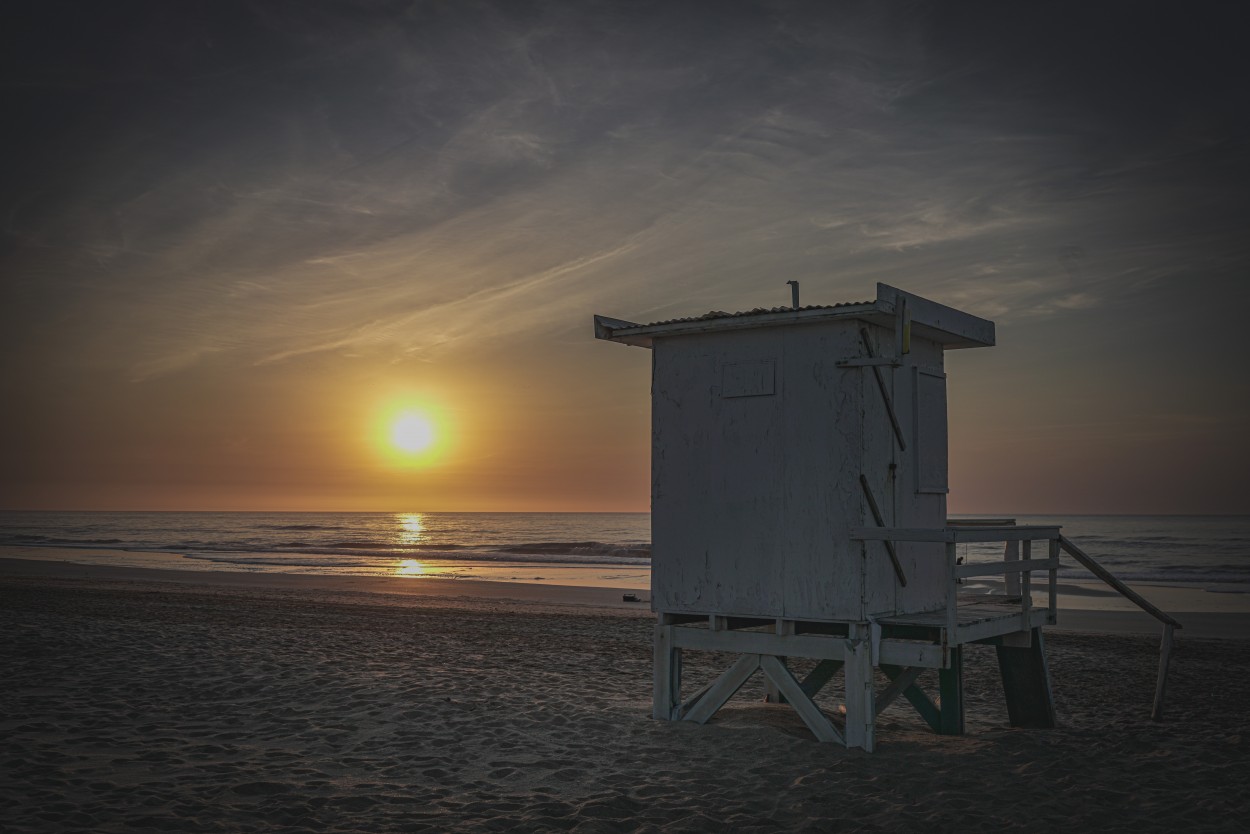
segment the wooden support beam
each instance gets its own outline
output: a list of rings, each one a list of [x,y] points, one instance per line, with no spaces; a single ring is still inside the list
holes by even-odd
[[[860,483],[868,505],[876,523],[880,527],[885,527],[884,519],[866,476],[861,472]],[[897,578],[901,586],[906,587],[907,579],[897,554],[894,542],[889,540],[884,540],[887,551]]]
[[[897,677],[893,678],[888,686],[876,699],[876,711],[878,715],[892,704],[897,697],[914,684],[918,677],[926,670],[922,667],[908,667],[903,669]]]
[[[688,627],[674,627],[672,639],[674,647],[699,650],[801,657],[820,659],[842,659],[844,650],[844,640],[840,638],[815,635],[779,635],[760,632],[738,631],[717,631]]]
[[[904,666],[921,666],[927,668],[939,668],[944,665],[943,646],[936,644],[925,644],[899,640],[883,639],[880,644],[879,657],[879,663],[888,663]]]
[[[679,625],[698,622],[699,623],[706,622],[707,618],[706,615],[698,614],[681,614],[665,613],[661,614],[664,624],[671,625]]]
[[[1164,624],[1160,650],[1159,670],[1153,707],[1151,716],[1152,720],[1157,722],[1163,720],[1167,675],[1173,646],[1174,634],[1174,627],[1169,624]]]
[[[894,409],[890,394],[880,367],[876,365],[871,365],[880,393],[883,398],[886,410],[900,450],[906,450],[906,443],[900,423]],[[859,332],[869,358],[876,358],[875,354],[867,328],[861,327]]]
[[[708,688],[706,692],[681,719],[701,724],[705,722],[723,706],[760,667],[760,654],[744,654]]]
[[[819,741],[849,744],[800,686],[791,673],[776,657],[764,655],[758,657],[758,665],[765,675],[771,680]]]
[[[929,698],[920,687],[914,683],[902,689],[903,695],[932,729],[936,732],[941,732],[941,717],[939,709]],[[906,668],[890,664],[885,664],[880,667],[884,674],[893,681],[897,679],[904,674]]]
[[[657,720],[675,720],[679,717],[681,676],[681,648],[674,646],[673,635],[676,627],[658,623],[654,628],[653,649],[653,718]]]

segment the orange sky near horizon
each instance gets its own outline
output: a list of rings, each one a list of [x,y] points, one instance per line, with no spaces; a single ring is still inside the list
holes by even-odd
[[[521,8],[487,4],[384,4],[386,15],[351,6],[170,8],[155,16],[87,6],[72,18],[34,8],[21,22],[3,102],[11,115],[0,267],[0,509],[398,511],[647,511],[650,499],[649,352],[593,340],[592,314],[644,321],[789,304],[788,279],[800,280],[806,305],[872,299],[879,280],[997,322],[998,347],[949,352],[951,513],[1250,513],[1250,385],[1235,363],[1250,285],[1244,234],[1249,174],[1246,89],[1227,68],[1245,63],[1231,26],[1211,18],[1143,22],[1128,38],[1116,13],[1082,6],[1080,28],[1054,7],[950,9],[887,3],[860,12],[821,4],[743,4],[708,14],[660,5],[643,17],[614,2]],[[431,417],[438,440],[418,461],[404,459],[386,439],[396,414],[407,407]]]

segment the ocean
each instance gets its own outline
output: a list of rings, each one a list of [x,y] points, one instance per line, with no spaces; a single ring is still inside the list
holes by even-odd
[[[437,577],[549,583],[646,589],[649,585],[650,515],[645,513],[399,513],[28,512],[0,511],[0,545],[76,549],[75,562],[195,570]],[[1018,524],[1063,525],[1064,533],[1124,580],[1231,593],[1250,593],[1250,516],[1018,516]],[[1002,546],[962,546],[968,559],[993,558]],[[1061,580],[1088,580],[1089,574],[1064,557]]]

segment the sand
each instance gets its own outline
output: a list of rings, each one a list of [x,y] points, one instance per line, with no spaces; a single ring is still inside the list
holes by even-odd
[[[287,582],[248,575],[177,575],[3,560],[0,564],[0,770],[0,828],[7,832],[110,831],[760,831],[1243,830],[1250,805],[1242,786],[1250,769],[1250,721],[1245,710],[1250,641],[1179,635],[1165,723],[1148,721],[1157,658],[1157,636],[1052,631],[1047,642],[1061,728],[1036,732],[1008,728],[992,649],[974,646],[967,655],[968,734],[936,737],[903,702],[883,713],[874,755],[816,743],[788,706],[764,704],[755,680],[706,727],[650,720],[650,614],[601,591],[482,583],[354,583],[317,577]],[[687,679],[710,679],[726,659],[688,652]]]

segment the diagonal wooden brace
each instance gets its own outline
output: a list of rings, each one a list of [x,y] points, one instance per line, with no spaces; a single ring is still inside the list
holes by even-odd
[[[876,365],[871,365],[879,391],[884,401],[885,407],[900,450],[906,450],[906,444],[901,426],[895,411],[881,368]],[[860,327],[861,338],[869,358],[875,358],[868,329]]]
[[[878,527],[885,527],[884,518],[866,476],[860,473],[860,482],[864,495],[874,519]],[[894,571],[901,586],[906,587],[907,579],[903,568],[897,554],[895,543],[891,540],[885,538],[883,542],[887,550]]]
[[[901,693],[911,704],[934,732],[941,732],[941,714],[938,708],[929,698],[913,679],[909,685],[901,688]],[[910,672],[907,668],[886,664],[880,666],[883,673],[894,682],[899,680]]]
[[[775,657],[767,655],[758,656],[759,667],[778,689],[819,741],[845,744],[844,738],[805,692],[790,670]]]
[[[761,655],[744,654],[706,690],[683,716],[682,720],[691,721],[701,724],[706,723],[741,687],[760,667]]]
[[[894,702],[897,697],[913,686],[918,677],[925,671],[925,667],[906,667],[901,670],[897,677],[893,677],[890,683],[877,699],[876,704],[876,711],[878,715]]]

